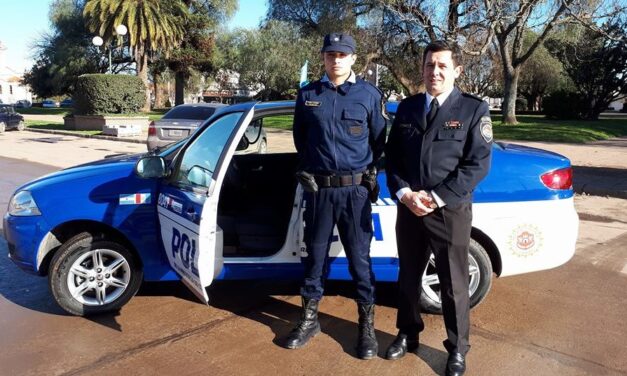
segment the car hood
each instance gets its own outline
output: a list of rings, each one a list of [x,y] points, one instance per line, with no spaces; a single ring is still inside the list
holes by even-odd
[[[36,191],[40,190],[51,189],[55,186],[60,185],[67,187],[67,184],[82,184],[82,182],[93,178],[98,181],[106,181],[117,177],[134,175],[134,168],[136,163],[144,154],[126,154],[124,155],[116,155],[103,159],[64,169],[38,178],[20,187],[18,190],[23,190]]]

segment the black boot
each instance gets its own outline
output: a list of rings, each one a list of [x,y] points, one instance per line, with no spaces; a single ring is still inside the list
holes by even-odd
[[[357,354],[360,359],[372,359],[377,355],[378,349],[378,343],[375,335],[374,322],[374,304],[366,304],[358,303],[359,323],[359,329],[357,350]]]
[[[303,346],[314,336],[320,332],[320,325],[318,321],[318,306],[319,302],[318,300],[302,298],[302,303],[303,309],[300,320],[296,327],[291,331],[286,340],[284,346],[289,349],[295,349]]]

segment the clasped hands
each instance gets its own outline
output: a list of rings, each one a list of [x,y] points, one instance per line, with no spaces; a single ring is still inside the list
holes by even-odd
[[[438,207],[435,200],[429,192],[422,190],[416,192],[415,191],[407,192],[403,195],[400,201],[409,208],[409,210],[417,216],[424,216],[431,213]]]

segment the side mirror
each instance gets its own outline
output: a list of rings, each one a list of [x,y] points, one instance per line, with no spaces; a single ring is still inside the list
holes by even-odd
[[[245,135],[248,139],[249,140],[249,144],[253,144],[257,143],[260,137],[263,123],[263,118],[259,118],[249,124],[246,130]]]
[[[207,169],[197,165],[195,165],[188,171],[187,178],[189,182],[197,186],[208,187],[212,177],[212,172]]]
[[[135,167],[135,174],[139,177],[148,179],[149,178],[160,178],[166,176],[166,171],[165,158],[158,156],[148,156],[140,159],[137,163]]]

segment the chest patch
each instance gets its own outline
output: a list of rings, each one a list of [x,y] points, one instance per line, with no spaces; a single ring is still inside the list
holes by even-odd
[[[349,129],[350,134],[353,136],[360,136],[363,132],[363,127],[359,126],[350,126]]]
[[[443,128],[446,129],[459,130],[463,129],[464,124],[457,120],[446,121]]]
[[[305,101],[305,106],[310,107],[319,107],[321,104],[321,102],[317,101]]]
[[[493,138],[493,134],[491,118],[489,116],[485,116],[481,118],[480,124],[480,128],[481,134],[485,141],[488,143],[492,142]]]

